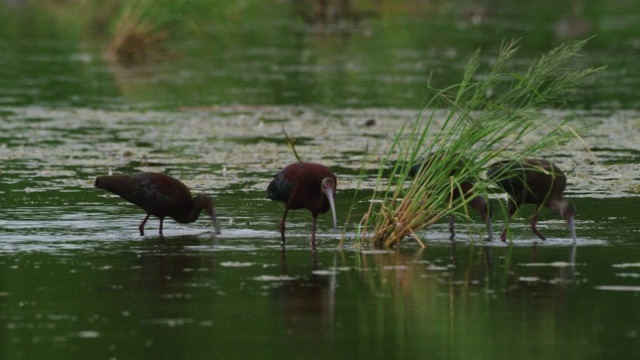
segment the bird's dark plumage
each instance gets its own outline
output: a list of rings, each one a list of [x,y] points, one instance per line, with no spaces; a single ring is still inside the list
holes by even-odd
[[[113,175],[96,177],[95,187],[109,191],[138,206],[147,212],[147,216],[139,226],[140,235],[144,235],[144,225],[151,215],[157,216],[160,220],[159,234],[162,235],[164,217],[170,217],[180,223],[190,223],[196,221],[199,217],[201,210],[207,211],[211,218],[217,234],[219,230],[213,202],[209,196],[199,194],[193,197],[188,187],[178,180],[170,176],[158,173],[143,172],[131,175]]]
[[[488,178],[493,180],[500,187],[509,194],[510,198],[508,209],[508,219],[512,217],[518,207],[524,204],[532,204],[537,206],[531,224],[532,231],[544,241],[545,237],[536,229],[537,216],[540,208],[544,206],[565,219],[570,228],[574,243],[576,240],[574,219],[576,214],[575,206],[569,200],[562,198],[567,182],[564,172],[554,164],[547,160],[528,158],[521,161],[513,161],[507,160],[493,164],[487,171]],[[501,240],[506,241],[506,226],[501,235]]]
[[[274,178],[268,186],[267,191],[267,198],[285,203],[285,210],[280,225],[282,244],[285,244],[285,223],[288,210],[306,209],[310,211],[312,215],[312,236],[311,243],[315,248],[315,235],[317,215],[332,210],[334,225],[334,232],[336,227],[336,220],[334,199],[337,182],[335,175],[326,166],[314,163],[298,162],[288,166],[276,174]]]

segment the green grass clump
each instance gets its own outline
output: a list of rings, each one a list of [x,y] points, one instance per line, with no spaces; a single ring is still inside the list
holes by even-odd
[[[380,167],[376,187],[369,208],[362,221],[359,235],[362,243],[368,240],[376,246],[393,247],[410,234],[424,247],[424,243],[417,232],[450,215],[468,218],[467,204],[471,198],[452,198],[454,189],[462,192],[461,184],[466,181],[473,182],[473,193],[484,194],[489,184],[480,175],[492,160],[507,151],[510,159],[521,159],[538,151],[562,144],[575,137],[575,132],[566,123],[571,119],[558,119],[539,110],[562,105],[563,99],[591,76],[604,68],[575,69],[574,63],[587,40],[564,43],[539,58],[521,75],[510,68],[518,47],[516,41],[502,44],[494,66],[487,73],[479,74],[480,53],[476,52],[467,65],[462,81],[458,84],[441,90],[430,88],[433,96],[413,125],[401,129]],[[424,167],[413,179],[408,179],[409,170],[416,162],[432,153],[438,154],[428,167]],[[442,108],[447,109],[442,124]]]

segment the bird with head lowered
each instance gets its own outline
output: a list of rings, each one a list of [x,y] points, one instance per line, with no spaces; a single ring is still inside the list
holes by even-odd
[[[163,221],[165,217],[169,217],[180,223],[192,223],[198,219],[202,210],[206,211],[211,218],[216,233],[220,234],[220,228],[218,224],[212,199],[206,195],[199,194],[193,197],[188,187],[180,181],[170,176],[158,173],[144,172],[131,175],[116,175],[100,176],[95,179],[94,187],[103,189],[115,194],[145,210],[147,215],[139,226],[140,235],[144,235],[144,226],[151,215],[157,216],[160,220],[159,235],[163,236]]]
[[[537,216],[542,206],[546,207],[566,220],[570,229],[573,242],[576,243],[575,221],[576,208],[572,202],[562,197],[567,183],[566,176],[562,170],[550,161],[542,159],[527,158],[520,161],[506,160],[494,164],[487,170],[487,177],[493,181],[509,195],[508,212],[508,221],[512,217],[518,208],[524,204],[532,204],[536,206],[531,225],[531,229],[540,239],[545,240],[544,236],[537,230]],[[501,240],[506,241],[506,225],[501,234]]]

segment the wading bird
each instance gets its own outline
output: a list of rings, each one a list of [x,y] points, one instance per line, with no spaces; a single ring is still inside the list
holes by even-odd
[[[576,210],[574,205],[568,199],[563,199],[563,195],[566,185],[566,176],[555,164],[543,159],[524,159],[520,161],[513,161],[507,160],[493,164],[487,171],[487,176],[494,181],[511,197],[508,206],[508,222],[520,206],[524,204],[532,204],[536,206],[531,225],[531,229],[540,239],[545,240],[545,238],[536,228],[537,217],[540,209],[544,206],[565,219],[570,229],[573,242],[576,242],[575,226],[574,221]],[[501,240],[506,241],[506,225],[501,234]]]
[[[282,243],[283,247],[285,243],[285,223],[288,210],[307,209],[312,213],[312,223],[311,246],[315,248],[316,223],[318,214],[325,213],[330,209],[333,215],[334,233],[337,226],[334,199],[337,183],[335,175],[324,165],[314,163],[298,162],[286,167],[275,175],[267,189],[267,198],[285,203],[285,210],[280,225]]]
[[[471,207],[475,208],[481,217],[483,222],[487,225],[487,238],[490,242],[492,239],[492,219],[486,202],[483,196],[474,194],[473,189],[473,182],[466,180],[459,183],[459,189],[457,186],[452,189],[451,197],[454,201],[462,197],[465,199],[470,199],[468,203]],[[435,161],[442,160],[436,158],[433,152],[426,157],[417,160],[418,163],[410,168],[408,175],[410,177],[414,177],[419,174],[423,166],[428,167],[424,169],[424,171],[428,171],[429,166]],[[449,222],[450,238],[452,241],[455,237],[455,215],[450,215]],[[449,176],[455,176],[459,169],[465,165],[460,160],[456,167],[450,171]]]
[[[201,210],[205,210],[210,216],[217,234],[221,232],[215,215],[215,211],[212,199],[206,195],[199,194],[193,197],[188,187],[180,181],[165,174],[144,172],[131,175],[120,175],[98,176],[95,181],[95,187],[109,191],[138,206],[147,212],[147,215],[139,226],[140,235],[144,235],[144,226],[151,215],[157,216],[160,220],[159,235],[163,235],[163,221],[165,217],[169,217],[180,223],[193,223],[199,218]]]

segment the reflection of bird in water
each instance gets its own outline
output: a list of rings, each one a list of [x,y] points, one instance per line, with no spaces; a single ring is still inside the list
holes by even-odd
[[[553,261],[540,261],[538,258],[538,252],[544,251],[548,257],[550,253],[557,254],[559,249],[554,249],[547,247],[539,247],[535,242],[532,247],[531,269],[532,274],[527,276],[537,280],[532,283],[528,283],[527,289],[534,284],[538,285],[539,289],[545,288],[558,296],[565,297],[567,296],[570,285],[574,283],[576,279],[576,269],[577,246],[576,244],[571,245],[565,261],[555,256]],[[548,286],[549,284],[554,286]]]
[[[214,265],[213,253],[206,253],[196,254],[184,250],[186,247],[196,245],[200,246],[204,243],[201,235],[183,235],[165,238],[161,241],[142,242],[137,248],[136,264],[131,268],[139,268],[140,275],[134,278],[140,282],[139,287],[151,289],[160,295],[173,294],[184,284],[185,296],[189,296],[188,289],[193,288],[186,285],[194,281],[194,277],[200,269],[212,269]],[[216,236],[212,234],[208,241],[214,241]]]
[[[337,280],[336,275],[336,269],[337,255],[334,255],[333,267],[325,271],[318,269],[316,254],[313,250],[311,271],[310,275],[283,282],[283,284],[274,290],[274,298],[279,312],[285,320],[288,330],[295,331],[300,337],[311,333],[315,337],[318,333],[328,338],[333,337],[335,318],[335,304]],[[284,248],[281,252],[281,264],[282,274],[291,277],[296,275],[292,274],[287,265]],[[306,328],[314,328],[314,332],[308,332]]]
[[[569,265],[568,265],[565,278],[570,281],[573,281],[575,278],[576,255],[577,251],[577,245],[574,244],[571,248],[569,256]]]

